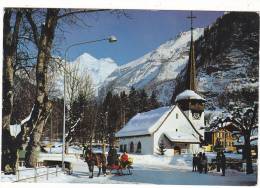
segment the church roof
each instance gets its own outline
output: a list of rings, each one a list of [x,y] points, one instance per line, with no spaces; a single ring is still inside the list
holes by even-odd
[[[184,91],[178,95],[177,96],[175,100],[175,102],[177,102],[181,100],[190,99],[194,99],[199,100],[206,101],[206,100],[196,93],[194,91],[190,90],[186,90]]]
[[[200,139],[194,135],[193,134],[189,134],[181,132],[165,132],[164,135],[172,142],[190,143],[200,143]]]
[[[168,107],[163,107],[152,110],[147,112],[141,113],[139,113],[132,118],[121,130],[116,133],[116,137],[136,136],[145,135],[149,135],[151,134],[158,129],[168,115],[174,108],[176,106],[172,106]]]

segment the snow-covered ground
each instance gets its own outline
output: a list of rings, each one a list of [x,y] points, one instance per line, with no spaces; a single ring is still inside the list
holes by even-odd
[[[73,167],[73,174],[71,175],[64,174],[60,172],[57,178],[55,174],[49,176],[49,180],[46,180],[46,176],[41,178],[36,181],[38,182],[61,183],[80,183],[103,184],[146,184],[169,185],[239,185],[255,185],[257,180],[257,174],[247,175],[245,173],[232,170],[228,169],[226,172],[226,176],[221,176],[221,173],[215,171],[211,171],[206,174],[200,174],[196,172],[191,172],[191,165],[192,161],[190,155],[184,155],[180,156],[170,157],[151,155],[128,155],[133,158],[134,164],[133,174],[124,176],[110,175],[97,177],[97,168],[95,168],[94,177],[93,179],[89,179],[88,174],[88,168],[86,163],[80,159],[76,158],[72,159]],[[15,181],[17,176],[11,175],[2,175],[2,181],[5,182]]]

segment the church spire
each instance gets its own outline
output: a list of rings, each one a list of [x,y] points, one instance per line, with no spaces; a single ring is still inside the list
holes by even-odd
[[[193,19],[197,18],[196,17],[192,15],[192,10],[191,13],[187,18],[191,20],[191,39],[190,46],[189,59],[187,72],[186,89],[187,89],[191,90],[196,91],[196,78],[195,61],[194,49],[193,36]]]

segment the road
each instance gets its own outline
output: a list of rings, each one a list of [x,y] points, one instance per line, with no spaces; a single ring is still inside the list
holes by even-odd
[[[90,179],[88,176],[88,169],[87,164],[81,161],[73,164],[73,173],[71,176],[62,174],[57,178],[50,178],[48,182],[88,183],[107,184],[148,184],[171,185],[256,185],[256,174],[252,175],[249,175],[231,170],[226,170],[226,175],[224,178],[220,173],[214,172],[208,172],[208,174],[200,174],[196,172],[192,172],[191,170],[186,168],[182,169],[181,167],[166,166],[136,165],[134,167],[132,175],[119,176],[115,175],[110,175],[97,177],[97,168],[95,168],[94,178]]]

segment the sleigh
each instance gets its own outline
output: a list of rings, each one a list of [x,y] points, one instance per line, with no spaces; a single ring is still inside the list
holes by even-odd
[[[128,160],[128,165],[127,163],[124,167],[120,161],[119,160],[119,164],[114,164],[107,166],[107,171],[108,169],[110,174],[120,175],[118,176],[127,175],[132,175],[132,171],[133,167],[132,168],[133,160],[134,159],[130,158]]]

